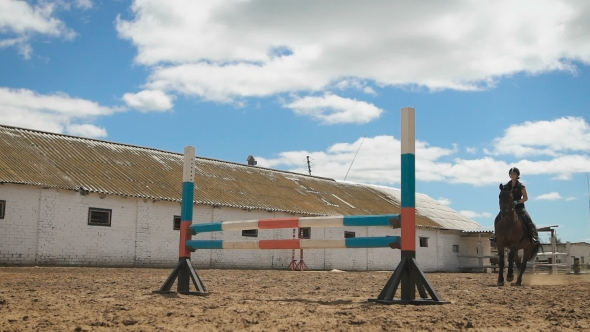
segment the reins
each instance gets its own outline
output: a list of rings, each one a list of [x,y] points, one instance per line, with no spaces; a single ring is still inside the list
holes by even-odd
[[[514,207],[514,206],[504,214],[501,211],[500,216],[503,219],[508,218],[511,212],[514,213],[516,213]]]

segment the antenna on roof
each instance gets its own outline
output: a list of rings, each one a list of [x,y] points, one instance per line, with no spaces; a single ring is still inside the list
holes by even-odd
[[[350,166],[349,167],[349,168],[345,176],[344,180],[346,180],[346,178],[352,166],[352,165],[354,162],[358,153],[359,152],[361,147],[363,143],[365,138],[366,138],[366,135],[365,135],[362,140],[360,146],[359,144],[359,149],[358,147],[356,154],[355,152],[355,156],[354,156]]]

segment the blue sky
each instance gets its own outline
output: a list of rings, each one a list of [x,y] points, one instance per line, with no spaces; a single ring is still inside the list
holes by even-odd
[[[196,1],[130,1],[62,0],[26,1],[0,0],[0,124],[9,125],[179,152],[187,145],[195,146],[199,156],[241,163],[252,154],[262,167],[307,173],[306,157],[310,158],[313,175],[348,181],[400,187],[400,109],[407,106],[416,108],[417,164],[417,191],[437,199],[485,226],[492,226],[497,210],[498,183],[509,181],[508,168],[518,166],[529,194],[527,209],[538,226],[559,225],[557,235],[565,241],[590,241],[590,208],[588,176],[590,169],[590,4],[587,0],[495,1],[365,1],[276,1],[272,0]]]

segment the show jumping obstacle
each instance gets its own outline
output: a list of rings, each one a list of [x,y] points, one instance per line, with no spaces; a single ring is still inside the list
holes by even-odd
[[[258,249],[306,249],[351,248],[372,248],[389,247],[395,249],[400,249],[399,243],[401,238],[397,236],[388,236],[384,237],[375,237],[353,238],[338,240],[328,240],[324,239],[316,240],[307,239],[285,240],[267,240],[245,241],[206,240],[191,240],[186,242],[187,246],[193,249],[239,249],[243,250]]]
[[[340,227],[371,226],[392,226],[400,229],[399,214],[390,214],[388,215],[358,216],[342,216],[310,217],[277,218],[252,220],[232,221],[218,222],[198,224],[194,224],[189,227],[192,235],[205,232],[230,231],[236,231],[258,229],[304,228],[306,227],[313,228]]]
[[[168,293],[177,278],[177,292],[182,294],[199,295],[207,295],[206,289],[191,264],[190,257],[192,251],[200,249],[236,249],[240,250],[261,249],[317,249],[340,248],[370,248],[389,247],[393,249],[401,249],[401,261],[377,298],[368,301],[385,304],[439,304],[450,303],[441,300],[416,263],[415,255],[416,241],[415,208],[415,110],[411,108],[402,108],[401,143],[401,189],[402,193],[401,206],[401,214],[370,216],[341,216],[281,218],[250,220],[217,222],[192,225],[192,210],[194,202],[194,178],[195,148],[186,146],[185,151],[179,254],[179,263],[161,287],[156,293]],[[401,238],[397,236],[350,238],[335,240],[290,239],[278,240],[236,241],[214,240],[192,240],[192,235],[204,232],[233,231],[257,229],[348,227],[355,226],[388,226],[401,229]],[[190,280],[194,283],[197,292],[189,292]],[[397,289],[401,285],[401,298],[394,299]],[[416,300],[416,288],[421,298]]]

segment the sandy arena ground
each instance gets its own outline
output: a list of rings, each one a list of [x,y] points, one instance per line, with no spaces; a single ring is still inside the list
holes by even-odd
[[[496,275],[477,273],[427,273],[427,278],[443,300],[452,304],[419,306],[409,305],[383,305],[366,302],[378,295],[392,273],[381,272],[303,272],[281,271],[197,270],[209,293],[208,297],[172,294],[167,296],[151,293],[159,288],[172,270],[168,269],[13,267],[1,267],[0,272],[0,331],[440,331],[472,330],[478,331],[590,331],[590,274],[568,275],[525,274],[525,287],[495,287]]]

